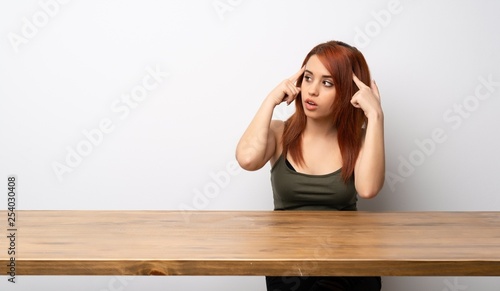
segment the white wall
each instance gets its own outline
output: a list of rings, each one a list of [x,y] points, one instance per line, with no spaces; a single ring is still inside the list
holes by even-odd
[[[387,182],[377,199],[360,202],[360,209],[381,211],[404,210],[500,210],[498,167],[500,163],[498,128],[500,121],[500,39],[498,35],[500,3],[496,1],[420,1],[398,0],[362,1],[257,1],[229,0],[180,1],[3,1],[0,6],[0,177],[19,176],[19,209],[204,209],[271,210],[272,206],[268,167],[257,172],[246,172],[234,167],[234,151],[237,141],[265,96],[276,84],[296,71],[308,51],[319,42],[336,39],[356,45],[365,55],[381,91],[386,120]],[[1,275],[0,290],[19,290],[210,290],[264,290],[264,278],[257,277],[20,277],[14,287]],[[384,278],[384,290],[420,291],[499,290],[500,278],[431,277],[401,278]],[[278,107],[276,118],[286,118],[291,112],[290,108]],[[123,95],[133,95],[142,101],[124,101]],[[0,200],[1,210],[7,207],[6,196]],[[78,159],[70,151],[87,155]],[[203,199],[206,193],[216,198]],[[90,141],[83,132],[90,132]]]

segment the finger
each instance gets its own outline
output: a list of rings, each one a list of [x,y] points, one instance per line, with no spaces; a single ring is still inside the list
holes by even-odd
[[[353,72],[353,80],[357,86],[359,90],[360,89],[367,87],[366,84],[364,84]]]
[[[377,98],[380,102],[380,95],[378,87],[375,81],[373,80],[372,79],[371,89],[373,93]]]
[[[360,104],[359,104],[355,98],[353,98],[351,99],[351,103],[354,107],[358,108],[361,108]]]
[[[292,84],[289,80],[285,80],[282,85],[282,91],[284,95],[284,100],[290,96],[292,96],[295,94],[295,90],[298,88]]]
[[[289,104],[294,101],[296,97],[299,93],[300,92],[300,88],[299,88],[294,85],[290,83],[288,83],[286,88],[285,91],[285,96],[287,96],[283,99],[287,101],[287,104]]]
[[[292,83],[288,83],[287,86],[288,86],[288,90],[291,92],[294,97],[300,92],[300,88],[296,86]]]
[[[295,83],[304,72],[305,71],[305,67],[304,65],[301,69],[288,79],[291,81],[291,82],[295,84]]]

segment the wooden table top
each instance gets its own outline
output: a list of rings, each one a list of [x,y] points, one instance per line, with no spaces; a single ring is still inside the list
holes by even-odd
[[[308,211],[111,211],[26,211],[16,211],[16,275],[255,275],[294,276],[329,275],[350,276],[365,275],[400,276],[500,276],[500,212],[360,212]],[[2,234],[1,266],[8,265],[6,236]],[[0,211],[0,217],[7,217],[6,211]]]

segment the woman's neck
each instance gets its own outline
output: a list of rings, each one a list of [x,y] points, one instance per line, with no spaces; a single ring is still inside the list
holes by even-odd
[[[331,120],[317,120],[308,118],[306,124],[303,134],[304,136],[321,137],[328,137],[334,135],[336,135],[337,131],[335,127],[335,126],[332,125]]]

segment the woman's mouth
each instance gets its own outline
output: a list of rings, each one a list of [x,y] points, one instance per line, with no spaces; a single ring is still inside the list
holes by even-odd
[[[305,108],[308,110],[314,110],[316,109],[318,105],[313,101],[310,99],[306,99],[304,103],[305,104]]]

